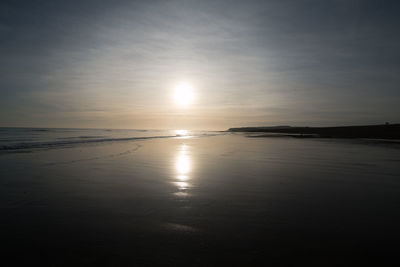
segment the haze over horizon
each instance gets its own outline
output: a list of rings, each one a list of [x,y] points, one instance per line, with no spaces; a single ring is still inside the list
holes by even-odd
[[[321,126],[375,124],[400,122],[400,74],[400,17],[400,4],[396,1],[247,1],[57,1],[1,1],[0,9],[0,126],[102,128],[169,129],[210,129],[223,130],[231,127],[250,126],[294,125]]]

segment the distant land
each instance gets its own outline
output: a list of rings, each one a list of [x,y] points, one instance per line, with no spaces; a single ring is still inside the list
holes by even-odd
[[[383,139],[400,139],[400,124],[387,124],[377,125],[353,126],[318,127],[301,127],[283,126],[261,127],[249,127],[231,128],[227,130],[230,132],[240,132],[263,133],[276,133],[276,136],[289,136],[303,138],[311,137],[322,138],[360,138]],[[271,136],[270,134],[264,136],[266,137]],[[262,135],[258,137],[264,137]]]

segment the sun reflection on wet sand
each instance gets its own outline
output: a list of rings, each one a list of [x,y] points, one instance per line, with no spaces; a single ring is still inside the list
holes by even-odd
[[[178,190],[178,192],[173,193],[178,196],[186,196],[189,194],[186,192],[191,186],[191,185],[188,181],[191,179],[190,174],[192,167],[191,160],[189,152],[189,147],[184,144],[179,147],[179,148],[177,156],[175,162],[174,176],[174,180],[176,180],[172,183],[177,186]]]

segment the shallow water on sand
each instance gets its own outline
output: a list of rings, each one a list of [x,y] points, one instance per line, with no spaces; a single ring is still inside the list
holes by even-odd
[[[369,145],[352,141],[313,139],[277,138],[246,138],[242,134],[205,137],[136,140],[75,146],[21,153],[0,154],[0,199],[2,252],[17,263],[46,266],[72,266],[181,265],[254,265],[260,261],[265,265],[277,266],[300,264],[331,266],[350,266],[372,263],[382,265],[397,260],[400,216],[400,150],[390,146]]]

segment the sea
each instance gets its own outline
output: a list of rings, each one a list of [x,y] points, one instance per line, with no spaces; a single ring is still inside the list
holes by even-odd
[[[25,152],[30,152],[39,149],[44,149],[68,147],[89,144],[97,144],[109,142],[128,141],[162,138],[184,138],[219,135],[224,134],[222,131],[200,131],[178,130],[159,130],[129,129],[91,129],[69,128],[22,128],[0,127],[0,153]]]

